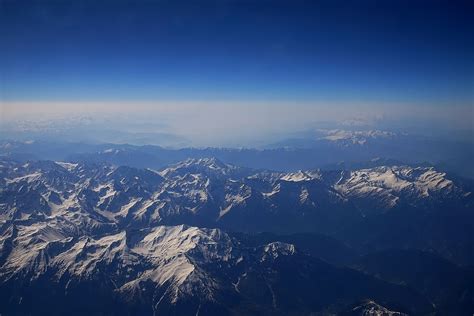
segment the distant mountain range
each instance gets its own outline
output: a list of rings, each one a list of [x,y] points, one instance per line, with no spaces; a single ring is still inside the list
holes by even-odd
[[[143,169],[88,161],[20,161],[4,158],[0,166],[0,313],[81,314],[85,313],[207,315],[242,314],[338,314],[361,315],[368,311],[420,315],[434,313],[468,315],[474,308],[474,291],[473,284],[474,242],[473,183],[428,166],[391,165],[349,170],[309,170],[293,172],[280,172],[239,167],[213,158],[190,159],[158,169]]]
[[[265,169],[283,171],[292,171],[314,169],[350,169],[392,165],[406,165],[417,166],[421,164],[434,165],[439,169],[464,177],[474,179],[474,172],[472,166],[472,157],[474,157],[474,145],[470,142],[450,141],[439,139],[378,130],[351,130],[330,129],[314,131],[295,138],[285,140],[259,148],[188,148],[174,149],[148,145],[142,146],[111,144],[98,144],[34,141],[11,141],[5,140],[0,142],[0,156],[22,161],[33,160],[45,160],[108,163],[116,165],[126,165],[131,167],[160,169],[188,158],[216,157],[223,162],[255,169]]]

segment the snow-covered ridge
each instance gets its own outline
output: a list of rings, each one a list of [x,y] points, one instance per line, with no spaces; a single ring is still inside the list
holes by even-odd
[[[58,280],[64,277],[80,280],[93,280],[103,273],[115,279],[114,284],[116,291],[125,295],[139,295],[145,284],[153,283],[158,288],[167,288],[162,298],[174,303],[184,296],[197,296],[207,300],[213,300],[215,291],[220,287],[217,281],[213,281],[206,271],[208,264],[225,265],[229,267],[239,264],[263,261],[276,258],[281,255],[292,255],[295,251],[294,246],[277,242],[265,246],[262,254],[255,248],[247,249],[220,230],[192,227],[184,225],[172,226],[159,226],[151,229],[127,230],[95,237],[80,235],[67,230],[66,226],[40,222],[30,226],[11,226],[0,238],[0,253],[6,254],[5,262],[0,268],[0,282],[30,274],[30,282],[45,276]],[[9,248],[9,242],[13,247]]]
[[[376,198],[380,201],[387,201],[386,207],[393,207],[403,198],[408,199],[415,203],[428,199],[452,195],[452,196],[465,194],[454,183],[454,182],[446,177],[446,173],[437,171],[431,167],[422,167],[395,166],[391,167],[380,167],[350,171],[335,185],[335,189],[345,196],[349,197],[366,198]]]
[[[90,165],[55,162],[34,162],[23,164],[5,162],[0,174],[1,188],[3,192],[14,192],[0,195],[0,219],[28,218],[38,213],[53,217],[70,217],[73,222],[84,216],[88,218],[87,223],[77,223],[78,227],[85,227],[92,230],[111,225],[142,225],[174,222],[192,223],[192,218],[212,224],[242,212],[256,212],[272,214],[291,211],[298,215],[317,208],[330,212],[334,206],[348,208],[353,201],[359,209],[386,210],[402,204],[417,207],[428,201],[434,203],[451,200],[469,204],[471,193],[458,185],[445,173],[429,167],[390,166],[337,172],[312,170],[285,173],[249,170],[226,164],[211,158],[187,160],[158,172],[145,169],[104,165]]]
[[[186,173],[202,173],[212,175],[230,175],[234,171],[238,170],[238,167],[228,164],[226,164],[219,160],[215,158],[211,157],[212,158],[190,158],[182,162],[172,165],[167,168],[163,169],[160,173],[163,177],[172,177],[178,175],[182,175]]]
[[[69,171],[71,171],[78,166],[78,163],[76,163],[62,162],[59,161],[57,162],[56,163]]]
[[[320,175],[319,172],[303,171],[299,170],[301,171],[291,173],[287,173],[283,175],[280,179],[286,181],[294,182],[305,181],[310,181],[316,179],[320,179]]]
[[[348,130],[334,129],[332,130],[317,130],[324,135],[318,138],[334,142],[347,142],[353,144],[362,145],[366,144],[368,140],[373,139],[393,138],[398,135],[390,131],[372,130],[352,131]]]
[[[268,258],[274,259],[278,258],[280,256],[290,256],[295,254],[296,252],[295,247],[294,245],[281,242],[272,242],[264,247],[263,255],[261,260],[264,261],[270,259]]]
[[[369,300],[357,306],[352,308],[353,315],[368,316],[407,316],[407,314],[395,311],[390,310],[385,307],[380,305],[373,301]]]

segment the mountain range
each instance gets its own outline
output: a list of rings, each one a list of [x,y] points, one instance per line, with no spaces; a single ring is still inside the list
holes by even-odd
[[[448,140],[432,137],[420,136],[397,132],[381,130],[358,130],[328,129],[312,131],[257,148],[182,148],[176,149],[150,145],[139,146],[126,144],[82,143],[55,141],[50,138],[36,140],[14,141],[6,139],[0,141],[0,156],[22,161],[35,160],[47,160],[81,162],[106,163],[142,168],[161,169],[189,158],[215,157],[223,162],[250,168],[276,170],[284,172],[315,169],[353,169],[363,167],[404,164],[415,165],[426,164],[434,166],[443,171],[473,179],[474,175],[471,162],[474,154],[472,142]]]
[[[450,175],[431,166],[390,165],[348,170],[302,170],[294,172],[281,172],[240,167],[212,158],[188,159],[160,169],[144,169],[87,161],[19,161],[5,158],[0,161],[0,292],[2,297],[0,311],[42,314],[86,313],[191,314],[359,314],[367,312],[410,314],[470,314],[474,305],[472,264],[474,260],[473,182]],[[429,269],[412,265],[421,262]]]

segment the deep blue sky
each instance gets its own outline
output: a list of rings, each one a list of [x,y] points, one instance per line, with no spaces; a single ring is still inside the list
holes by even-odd
[[[190,100],[194,99],[271,100],[325,100],[386,101],[424,103],[439,105],[455,103],[472,104],[474,80],[474,11],[470,1],[422,1],[360,1],[348,2],[330,1],[286,2],[264,1],[169,2],[165,1],[40,1],[36,2],[0,0],[0,61],[1,99],[6,100],[48,101],[53,100]]]

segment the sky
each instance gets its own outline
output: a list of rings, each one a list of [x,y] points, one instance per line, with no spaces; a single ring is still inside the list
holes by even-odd
[[[144,113],[148,118],[153,114],[158,126],[176,126],[166,132],[179,133],[175,128],[184,125],[192,125],[187,134],[199,133],[203,143],[207,135],[222,133],[230,135],[236,131],[225,131],[225,122],[235,118],[233,128],[246,127],[254,133],[260,129],[267,134],[277,124],[293,131],[319,121],[358,119],[374,120],[382,118],[404,122],[414,121],[472,130],[474,118],[474,6],[471,1],[143,1],[18,1],[0,0],[0,122],[12,117],[25,117],[29,114],[109,113]],[[199,122],[209,128],[198,131],[192,119],[197,116],[207,117]]]

